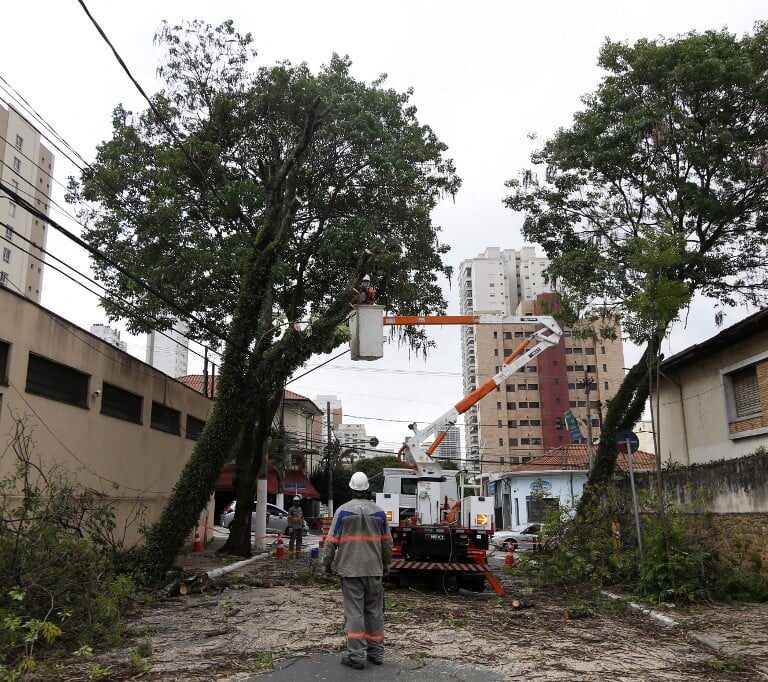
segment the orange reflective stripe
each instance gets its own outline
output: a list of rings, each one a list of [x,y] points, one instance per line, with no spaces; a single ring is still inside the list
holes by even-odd
[[[383,632],[379,634],[375,634],[365,633],[367,641],[368,640],[377,642],[379,641],[383,641],[384,637],[384,636]]]
[[[366,639],[367,637],[367,633],[363,632],[348,632],[347,634],[347,638],[350,639]]]
[[[339,544],[340,540],[337,537],[329,535],[327,536],[326,536],[325,540],[333,544]]]
[[[343,536],[335,542],[343,544],[354,542],[370,542],[379,543],[383,541],[387,541],[391,539],[391,535],[388,534],[384,535],[353,535]]]

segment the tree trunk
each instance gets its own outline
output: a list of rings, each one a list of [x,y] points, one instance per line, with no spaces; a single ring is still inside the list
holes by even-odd
[[[642,415],[648,395],[648,359],[649,351],[647,347],[642,356],[625,377],[617,393],[608,403],[608,408],[604,421],[594,465],[584,488],[578,507],[580,516],[596,503],[600,488],[611,480],[615,469],[618,453],[616,442],[616,434],[623,430],[631,429]]]

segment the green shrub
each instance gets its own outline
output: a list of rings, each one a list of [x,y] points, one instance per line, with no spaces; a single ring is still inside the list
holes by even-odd
[[[114,539],[115,521],[110,499],[73,481],[58,468],[46,469],[31,453],[31,441],[26,424],[16,419],[16,429],[4,456],[15,456],[13,473],[0,480],[0,585],[4,586],[0,593],[0,680],[10,680],[35,667],[35,654],[41,649],[57,647],[75,651],[94,644],[119,642],[121,636],[120,611],[134,592],[133,580],[115,570],[114,558],[119,555],[120,543]]]

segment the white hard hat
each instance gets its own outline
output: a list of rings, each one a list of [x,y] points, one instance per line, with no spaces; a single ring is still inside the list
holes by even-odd
[[[362,281],[370,281],[371,279],[370,275],[369,274],[365,274],[362,278]]]
[[[297,502],[301,501],[301,497],[297,495],[293,497],[293,501],[296,502]]]
[[[369,489],[369,483],[368,478],[366,474],[360,471],[358,471],[352,475],[349,483],[349,487],[354,491],[360,492],[365,491]]]

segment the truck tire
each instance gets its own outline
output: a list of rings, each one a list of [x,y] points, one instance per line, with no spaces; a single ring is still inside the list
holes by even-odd
[[[485,576],[481,573],[464,573],[459,576],[458,585],[461,588],[476,592],[482,592],[485,587]]]

